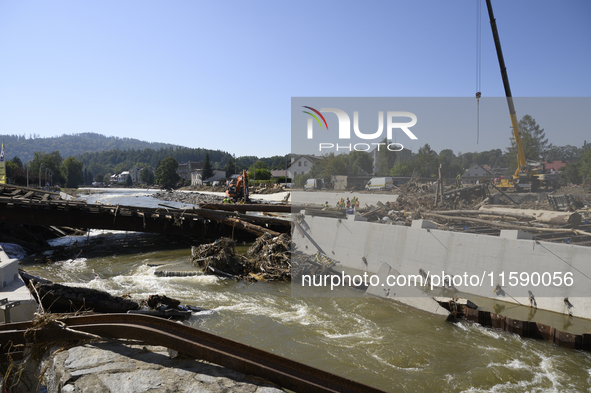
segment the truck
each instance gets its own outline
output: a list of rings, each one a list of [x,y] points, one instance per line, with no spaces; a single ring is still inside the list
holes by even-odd
[[[304,190],[319,190],[323,188],[324,188],[324,180],[320,178],[318,179],[308,179],[305,184],[304,186]]]
[[[491,0],[486,0],[487,7],[494,40],[506,97],[509,109],[514,139],[518,149],[517,160],[517,167],[515,173],[511,176],[499,179],[495,182],[495,186],[499,188],[503,191],[510,189],[518,192],[523,191],[528,191],[532,192],[537,191],[540,187],[553,188],[558,188],[559,184],[558,174],[545,173],[543,165],[539,162],[526,159],[519,131],[518,123],[507,73],[495,19],[492,8]],[[480,93],[476,93],[478,98]]]
[[[365,187],[365,191],[377,191],[392,190],[394,187],[393,177],[374,177],[369,181]]]

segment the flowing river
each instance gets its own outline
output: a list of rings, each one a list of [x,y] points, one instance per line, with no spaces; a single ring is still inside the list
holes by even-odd
[[[591,354],[562,348],[546,342],[527,339],[467,322],[452,323],[381,299],[368,297],[353,289],[343,289],[343,296],[302,298],[290,296],[290,283],[246,283],[210,276],[176,277],[155,277],[153,264],[172,264],[186,261],[190,254],[190,245],[174,246],[161,241],[158,236],[133,233],[92,231],[90,235],[63,239],[58,241],[81,244],[93,240],[98,252],[51,264],[25,263],[21,267],[34,274],[62,283],[105,290],[115,295],[131,294],[134,299],[146,298],[152,294],[164,294],[188,304],[211,309],[205,315],[195,316],[185,323],[195,327],[305,363],[390,392],[525,392],[575,392],[591,390]],[[160,202],[137,190],[106,190],[102,193],[81,196],[92,202],[156,207]],[[129,244],[142,244],[125,250],[109,248],[122,240]],[[183,206],[166,201],[166,205]]]

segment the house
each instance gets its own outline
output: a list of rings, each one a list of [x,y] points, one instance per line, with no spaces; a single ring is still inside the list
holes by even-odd
[[[202,168],[203,164],[203,161],[189,161],[178,165],[176,172],[180,177],[180,178],[185,180],[188,183],[190,183],[192,178],[191,172]]]
[[[493,178],[493,174],[479,165],[475,165],[465,171],[465,172],[462,176],[462,183],[475,184],[481,179],[485,179],[489,180]]]
[[[125,171],[120,174],[114,174],[110,176],[110,182],[113,183],[117,183],[126,182],[127,178],[130,176],[130,172],[129,171]]]
[[[204,182],[211,182],[222,179],[226,178],[226,172],[223,170],[213,170],[214,176],[207,179],[202,179],[202,168],[196,169],[191,172],[191,185],[196,186],[203,185]]]
[[[287,174],[287,170],[271,170],[271,178],[276,178],[285,177]]]
[[[136,167],[138,166],[131,168],[129,171],[129,176],[131,177],[132,181],[134,184],[141,183],[141,179],[140,179],[143,168],[141,167]]]
[[[553,172],[558,172],[562,170],[568,163],[567,161],[547,161],[543,163],[545,171],[555,173]]]
[[[317,161],[324,158],[320,157],[317,157],[313,155],[301,155],[297,157],[292,157],[292,161],[290,165],[287,169],[288,177],[294,179],[296,175],[300,175],[309,172],[313,164]]]

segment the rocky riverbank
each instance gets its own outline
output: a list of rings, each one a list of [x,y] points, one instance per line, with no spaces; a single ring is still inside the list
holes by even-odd
[[[182,392],[239,392],[262,393],[280,393],[285,391],[259,378],[250,377],[241,373],[206,362],[181,356],[175,357],[166,347],[136,345],[117,343],[96,343],[74,347],[58,353],[43,363],[42,367],[48,367],[44,377],[44,383],[49,393],[66,392]]]

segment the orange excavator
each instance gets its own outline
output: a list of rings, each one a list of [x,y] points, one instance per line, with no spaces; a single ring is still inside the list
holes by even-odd
[[[236,202],[240,201],[249,202],[248,178],[247,171],[243,170],[242,174],[236,178],[232,180],[226,192],[226,196]]]

